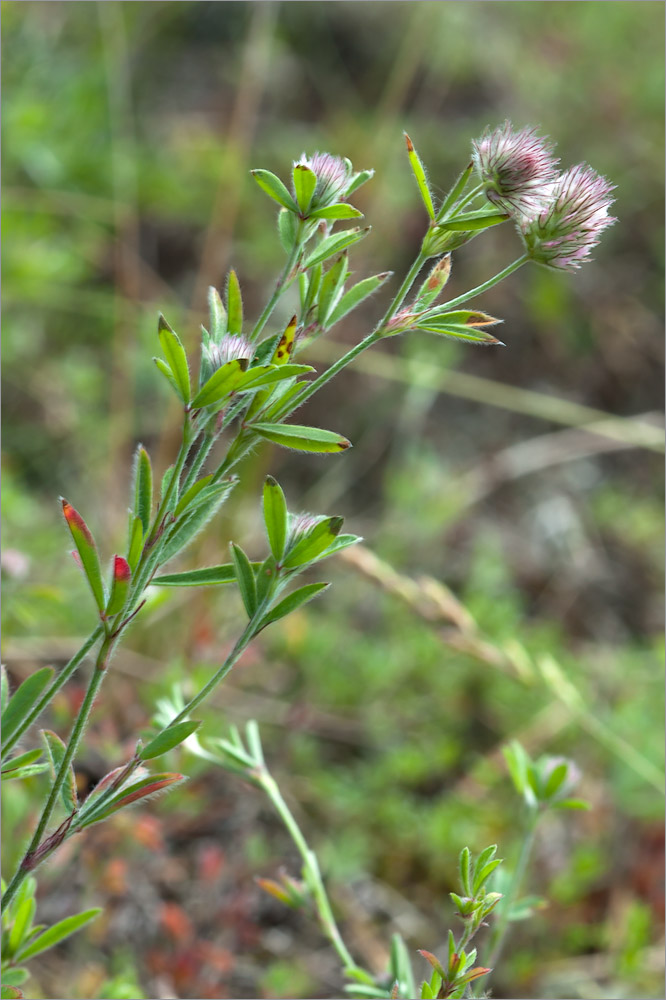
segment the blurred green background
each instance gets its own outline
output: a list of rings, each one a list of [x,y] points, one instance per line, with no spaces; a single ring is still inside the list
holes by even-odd
[[[206,733],[221,733],[228,721],[260,720],[272,768],[321,858],[349,945],[362,962],[381,969],[392,930],[405,934],[422,977],[418,946],[437,952],[454,917],[448,900],[460,848],[497,842],[510,867],[520,845],[521,816],[499,749],[517,736],[535,753],[563,753],[577,760],[590,813],[560,814],[541,829],[528,886],[549,904],[515,930],[491,985],[496,997],[660,998],[663,987],[662,604],[662,399],[664,6],[656,2],[368,2],[364,3],[42,2],[3,2],[3,509],[4,657],[15,683],[38,665],[64,662],[90,628],[91,611],[59,518],[59,493],[81,509],[109,556],[123,544],[131,455],[139,440],[165,468],[177,442],[178,415],[152,366],[158,308],[195,351],[208,284],[222,286],[230,265],[239,271],[248,315],[256,318],[282,264],[272,205],[248,177],[250,167],[266,167],[284,177],[302,151],[328,150],[378,172],[354,199],[374,229],[351,257],[357,277],[408,267],[423,233],[424,217],[404,153],[402,130],[408,130],[441,194],[469,159],[469,142],[491,123],[536,124],[556,141],[564,165],[586,160],[616,184],[615,225],[581,272],[563,276],[528,267],[483,297],[482,307],[504,319],[505,350],[465,350],[423,334],[394,339],[333,382],[301,412],[304,419],[350,436],[355,449],[342,457],[315,458],[267,448],[248,460],[236,495],[189,556],[189,565],[223,562],[230,536],[260,555],[259,484],[269,470],[283,483],[292,508],[342,513],[374,554],[326,565],[334,586],[319,603],[262,635],[207,715]],[[297,864],[291,846],[258,793],[175,753],[171,765],[195,775],[184,789],[69,843],[41,875],[38,917],[46,923],[87,906],[107,907],[90,931],[35,963],[27,997],[318,997],[342,995],[337,963],[307,920],[267,900],[252,879]],[[123,758],[159,696],[182,677],[201,683],[236,636],[237,598],[209,591],[158,594],[117,657],[89,732],[79,776],[83,790]],[[482,281],[516,256],[517,239],[509,227],[497,227],[454,256],[453,294]],[[5,796],[4,870],[13,863],[44,792],[40,777]],[[310,354],[319,369],[367,332],[383,305],[373,300]],[[83,691],[80,678],[56,702],[49,724],[63,735]],[[564,681],[545,681],[537,662],[550,654],[580,694],[582,709],[568,707]],[[478,624],[465,632],[434,580],[452,590]]]

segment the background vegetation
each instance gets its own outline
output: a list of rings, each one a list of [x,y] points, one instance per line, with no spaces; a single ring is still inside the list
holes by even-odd
[[[401,129],[409,130],[437,188],[445,189],[468,156],[470,138],[503,119],[541,125],[568,164],[585,159],[617,185],[616,224],[586,269],[571,278],[529,267],[483,298],[486,309],[505,318],[504,350],[464,350],[415,333],[370,353],[308,405],[303,422],[332,426],[354,440],[352,453],[324,459],[265,448],[247,462],[241,487],[191,555],[191,565],[223,561],[230,536],[260,552],[259,485],[267,470],[281,479],[292,507],[343,514],[371,551],[333,564],[334,586],[324,599],[256,642],[209,712],[205,731],[221,734],[227,722],[260,719],[271,765],[324,863],[347,937],[364,963],[382,965],[391,930],[398,927],[414,946],[438,951],[450,919],[457,852],[497,841],[509,865],[516,859],[521,817],[499,751],[514,736],[535,752],[564,753],[579,762],[589,814],[560,814],[540,832],[529,887],[549,903],[516,931],[492,983],[495,997],[660,997],[663,957],[661,746],[663,721],[660,657],[662,516],[659,413],[662,409],[663,4],[650,2],[86,3],[3,3],[4,605],[5,659],[15,682],[42,663],[63,663],[90,626],[89,602],[68,551],[56,497],[64,492],[111,548],[123,537],[131,454],[139,439],[166,466],[177,430],[176,412],[152,366],[158,307],[192,347],[204,314],[206,287],[237,267],[250,313],[256,316],[282,262],[270,204],[248,177],[251,166],[284,174],[301,152],[327,149],[379,172],[355,199],[374,231],[352,256],[357,275],[406,268],[425,221],[404,153]],[[340,996],[339,970],[313,928],[263,895],[252,879],[296,863],[291,846],[259,794],[199,762],[175,760],[194,776],[184,789],[69,843],[40,876],[39,918],[48,922],[93,904],[106,909],[89,931],[36,963],[26,996],[110,997]],[[205,676],[232,642],[236,599],[225,592],[160,593],[119,654],[90,730],[83,789],[124,756],[158,696],[177,678]],[[458,254],[454,288],[469,288],[515,256],[515,235],[501,226]],[[5,796],[4,864],[14,860],[40,801],[41,777]],[[363,335],[382,307],[372,301],[363,315],[310,353],[319,368]],[[83,688],[78,680],[59,699],[49,725],[63,733]],[[544,655],[554,657],[563,673],[541,670]]]

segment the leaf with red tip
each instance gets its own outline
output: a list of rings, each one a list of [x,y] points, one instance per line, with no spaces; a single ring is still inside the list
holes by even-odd
[[[125,604],[130,585],[132,573],[129,563],[125,558],[119,555],[114,555],[113,578],[110,598],[106,610],[107,615],[114,615],[121,611]]]
[[[84,573],[92,590],[95,601],[100,612],[104,611],[106,600],[98,555],[94,540],[85,522],[79,513],[65,499],[61,498],[63,514],[70,530],[79,555]]]
[[[434,954],[426,950],[419,949],[419,953],[426,959],[440,976],[444,979],[446,978],[446,974],[440,962]]]
[[[491,972],[491,968],[479,967],[474,967],[457,980],[457,983],[461,984],[465,983],[466,984]]]
[[[80,815],[79,829],[100,821],[112,814],[140,800],[145,799],[167,788],[186,780],[185,775],[174,773],[162,773],[160,774],[144,774],[140,777],[129,781],[116,792],[114,796],[104,803],[100,803],[99,809],[92,809],[89,815],[83,809]]]
[[[148,453],[143,446],[139,444],[135,456],[134,479],[134,515],[140,518],[144,534],[148,533],[152,511],[153,485],[152,467]]]
[[[422,161],[418,155],[409,136],[404,132],[406,142],[409,161],[419,189],[422,200],[430,219],[435,220],[435,214],[433,202]]]

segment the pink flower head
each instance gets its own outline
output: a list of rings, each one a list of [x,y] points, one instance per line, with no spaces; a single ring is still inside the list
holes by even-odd
[[[603,177],[586,164],[582,163],[570,168],[558,177],[550,187],[549,204],[531,217],[520,220],[520,230],[530,257],[537,262],[556,269],[577,269],[589,255],[592,248],[597,245],[602,232],[617,220],[610,216],[608,210],[613,201],[610,194],[614,187]]]
[[[312,157],[307,157],[304,152],[296,165],[300,164],[306,166],[316,174],[317,182],[311,206],[319,208],[338,202],[344,195],[352,178],[352,168],[350,162],[332,154],[316,152]]]
[[[556,179],[557,159],[552,156],[553,145],[550,141],[537,135],[534,128],[527,127],[517,132],[512,131],[512,124],[506,120],[503,125],[493,130],[487,129],[479,140],[473,141],[473,164],[483,184],[486,197],[495,205],[514,216],[533,215],[542,208],[547,197],[547,185]]]
[[[230,361],[240,359],[249,361],[254,353],[254,348],[248,339],[241,335],[224,335],[219,342],[206,345],[203,349],[214,371]]]

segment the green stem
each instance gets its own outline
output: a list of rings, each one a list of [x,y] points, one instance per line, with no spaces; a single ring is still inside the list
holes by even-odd
[[[529,260],[529,256],[524,254],[485,282],[451,300],[444,303],[437,307],[438,311],[442,310],[450,309],[466,302],[470,299],[486,291],[499,283],[515,271]]]
[[[3,756],[10,751],[58,692],[67,682],[75,672],[79,665],[103,633],[103,628],[100,624],[93,631],[88,638],[60,672],[46,691],[22,721],[18,729],[2,746],[2,752]]]
[[[250,341],[255,341],[260,335],[281,296],[291,284],[293,280],[290,276],[295,266],[302,248],[300,239],[302,224],[300,220],[295,242],[284,269],[276,284],[274,291],[255,325],[250,336]]]
[[[171,497],[179,481],[188,453],[193,442],[189,420],[189,414],[186,412],[183,430],[183,437],[170,482],[156,514],[145,544],[140,566],[143,562],[147,552],[154,541],[163,518],[168,509]]]
[[[506,941],[510,913],[516,900],[524,878],[534,843],[537,828],[540,817],[539,809],[532,809],[525,832],[518,861],[508,889],[502,904],[502,911],[494,928],[490,943],[490,951],[487,961],[487,966],[493,969],[500,957]]]
[[[83,702],[80,708],[61,763],[54,780],[50,793],[31,841],[22,861],[2,898],[2,908],[3,912],[30,871],[36,866],[34,857],[40,845],[71,764],[77,752],[96,697],[102,683],[106,671],[106,667],[114,642],[112,635],[107,635],[101,645]]]
[[[355,962],[346,946],[336,923],[315,855],[308,846],[304,836],[283,797],[275,780],[264,766],[258,775],[262,787],[282,820],[301,856],[305,870],[309,874],[308,883],[312,893],[322,927],[343,964],[345,973],[366,973]]]

